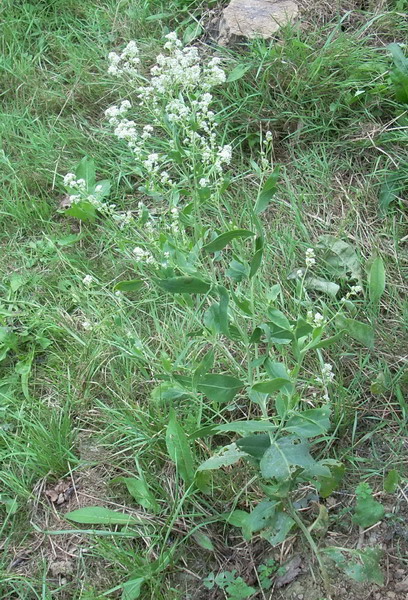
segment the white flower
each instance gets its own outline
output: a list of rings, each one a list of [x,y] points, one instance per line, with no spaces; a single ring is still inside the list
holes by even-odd
[[[88,274],[82,280],[85,285],[90,286],[93,282],[93,278],[92,276]]]
[[[331,383],[334,379],[334,373],[332,372],[333,368],[331,364],[327,363],[324,363],[324,364],[321,371],[322,378],[318,377],[316,379],[319,383],[328,384],[326,383]]]
[[[359,285],[355,285],[357,286],[351,286],[350,293],[350,295],[357,295],[363,291],[363,288]]]
[[[93,327],[93,325],[88,321],[86,320],[82,322],[82,328],[86,331],[88,331],[92,329]]]
[[[207,186],[208,184],[208,180],[205,178],[201,178],[198,183],[199,183],[199,186],[203,188]]]
[[[155,262],[154,258],[151,253],[147,251],[140,247],[135,247],[133,250],[133,254],[134,254],[138,262],[144,262],[147,264],[152,264]]]
[[[68,173],[64,176],[63,181],[65,186],[70,187],[72,186],[72,181],[73,183],[76,179],[76,178],[75,174],[71,173]]]
[[[315,253],[313,249],[312,248],[308,248],[306,251],[305,256],[305,263],[307,268],[312,267],[316,262],[315,257]]]
[[[316,327],[320,327],[324,324],[325,320],[324,316],[321,313],[317,312],[314,315],[313,322],[314,320],[314,324]]]
[[[268,142],[272,141],[273,135],[272,137],[272,132],[268,130],[265,134],[265,141]]]
[[[303,274],[303,270],[302,269],[299,269],[296,271],[296,275],[298,278],[302,278],[304,273]]]

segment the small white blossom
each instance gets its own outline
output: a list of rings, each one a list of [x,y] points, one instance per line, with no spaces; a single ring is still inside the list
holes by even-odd
[[[93,282],[93,278],[92,276],[88,274],[82,280],[85,285],[90,286]]]
[[[355,285],[357,286],[351,286],[350,293],[352,295],[357,295],[363,291],[363,288],[359,285]]]
[[[88,331],[92,329],[93,327],[93,325],[88,321],[86,320],[82,322],[82,328],[86,331]]]
[[[135,247],[133,250],[133,254],[134,254],[138,262],[144,262],[147,264],[152,264],[155,262],[154,258],[150,252],[143,249],[143,248],[139,247]]]
[[[201,187],[206,187],[208,184],[208,180],[205,178],[201,178],[198,183],[199,183],[200,188]]]
[[[335,375],[332,371],[333,369],[332,365],[328,363],[324,363],[321,372],[322,377],[320,377],[316,378],[317,382],[325,384],[330,383],[334,380]]]
[[[317,327],[321,327],[324,324],[325,320],[324,316],[321,313],[317,312],[314,315],[313,321],[315,326]]]
[[[308,248],[306,251],[305,256],[305,263],[308,268],[313,266],[316,262],[315,257],[315,253],[313,249],[312,248]]]

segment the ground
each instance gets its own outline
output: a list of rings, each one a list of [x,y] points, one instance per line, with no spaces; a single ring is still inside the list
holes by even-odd
[[[232,571],[254,590],[250,598],[293,600],[349,599],[400,600],[408,598],[407,377],[407,99],[398,84],[390,43],[399,43],[404,53],[408,29],[407,0],[326,2],[300,1],[300,19],[269,42],[255,40],[220,49],[216,43],[217,20],[226,2],[188,0],[60,0],[28,2],[5,0],[0,8],[1,169],[0,246],[0,597],[6,599],[211,599],[240,597],[204,583],[209,574]],[[264,242],[261,266],[255,278],[248,276],[254,248],[244,238],[231,241],[216,259],[209,253],[198,261],[200,271],[233,294],[226,310],[227,328],[200,296],[164,293],[155,284],[166,270],[136,263],[133,248],[142,245],[158,255],[164,249],[169,203],[166,195],[150,195],[124,143],[114,137],[104,115],[106,108],[136,93],[107,72],[109,51],[120,51],[133,38],[139,45],[145,75],[162,47],[166,33],[175,30],[206,57],[219,56],[227,73],[239,73],[214,91],[221,144],[232,144],[234,154],[218,201],[204,200],[192,222],[185,212],[185,235],[178,249],[178,275],[192,275],[187,266],[197,247],[230,228],[257,229],[252,209],[267,176],[279,165],[276,193],[261,216]],[[306,408],[331,407],[330,428],[312,444],[313,457],[341,461],[346,475],[326,498],[320,495],[316,479],[300,478],[290,495],[319,550],[336,546],[353,551],[379,549],[383,583],[349,578],[325,556],[331,589],[324,586],[315,553],[299,529],[291,529],[284,540],[271,546],[259,530],[249,537],[224,517],[237,510],[250,512],[265,496],[255,460],[221,468],[203,486],[190,488],[180,457],[187,447],[171,445],[171,409],[185,434],[194,469],[224,446],[240,438],[235,430],[200,433],[200,429],[265,417],[258,403],[249,401],[245,386],[225,406],[211,400],[200,390],[186,390],[182,381],[202,369],[253,381],[248,359],[258,362],[265,352],[287,364],[294,379],[294,353],[286,346],[263,339],[245,344],[236,337],[264,323],[270,306],[281,310],[292,323],[311,308],[325,316],[328,337],[343,332],[337,317],[357,319],[370,329],[352,329],[306,360],[298,379],[299,403]],[[110,200],[120,214],[130,212],[135,221],[125,228],[106,215],[87,222],[65,213],[70,201],[62,180],[86,155],[95,161],[97,180],[111,180]],[[356,487],[367,481],[385,516],[365,529],[355,521]],[[316,252],[315,276],[340,286],[336,295],[312,286],[304,291],[296,275],[309,247]],[[120,524],[77,523],[65,517],[73,511],[98,505],[134,520]],[[360,280],[333,267],[329,247],[335,239],[347,244]],[[163,230],[151,246],[145,223],[137,220],[142,201]],[[324,397],[316,377],[324,363],[332,363],[335,376]],[[270,589],[261,589],[258,568],[273,559]],[[271,134],[266,175],[260,166],[260,148],[268,130]],[[373,283],[372,265],[378,257],[385,270],[385,286]],[[118,293],[117,283],[142,278],[144,287]],[[195,195],[195,184],[187,182],[180,192],[182,207]],[[320,534],[313,528],[320,511],[327,510],[328,521]],[[145,578],[139,590],[126,588],[126,581]],[[361,283],[362,292],[343,301],[355,283]],[[280,410],[273,405],[268,415],[275,423]],[[397,473],[395,486],[386,484],[388,473]],[[213,363],[203,367],[213,349]]]

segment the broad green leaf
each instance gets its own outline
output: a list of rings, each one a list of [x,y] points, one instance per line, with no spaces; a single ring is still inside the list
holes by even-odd
[[[172,460],[176,465],[178,473],[187,485],[191,485],[194,479],[195,470],[194,467],[194,460],[186,434],[179,423],[174,409],[170,409],[169,421],[166,432],[166,444],[169,455]]]
[[[158,504],[152,493],[143,479],[134,477],[118,477],[113,480],[113,482],[124,483],[126,486],[128,491],[133,498],[142,506],[148,510],[155,512],[158,512],[159,508]]]
[[[142,586],[145,580],[144,576],[139,578],[133,579],[128,581],[122,585],[122,593],[121,600],[137,600],[140,596]]]
[[[397,199],[400,192],[404,183],[403,181],[404,177],[398,171],[389,175],[385,178],[383,183],[380,189],[379,196],[379,211],[382,216],[386,215],[391,204]]]
[[[142,288],[144,284],[143,280],[138,279],[134,279],[132,280],[124,280],[119,282],[114,286],[113,290],[116,291],[128,292],[129,291],[137,291]]]
[[[269,525],[269,521],[274,517],[276,506],[280,503],[276,501],[267,500],[263,500],[251,511],[246,520],[242,528],[250,535],[256,533],[260,531]]]
[[[111,188],[111,184],[110,180],[101,180],[97,182],[96,183],[95,187],[99,186],[98,187],[98,192],[96,192],[98,198],[101,199],[107,197],[110,193]]]
[[[249,513],[245,511],[237,509],[229,513],[225,513],[220,516],[228,523],[236,527],[242,527],[246,521],[248,517]]]
[[[383,575],[379,566],[379,562],[383,552],[378,548],[366,548],[362,550],[350,550],[343,548],[331,547],[327,547],[321,550],[334,561],[338,567],[344,571],[348,576],[357,581],[362,582],[372,582],[382,586],[384,582]]]
[[[195,277],[182,276],[166,279],[156,280],[156,283],[164,290],[170,293],[204,294],[205,294],[210,290],[211,286],[208,282]]]
[[[254,210],[257,215],[261,214],[268,206],[269,203],[275,194],[277,190],[277,186],[279,178],[280,172],[279,166],[277,166],[272,173],[268,178],[265,183],[259,195],[255,205]]]
[[[265,452],[271,445],[270,436],[267,434],[262,434],[258,435],[250,435],[243,438],[237,440],[236,444],[240,450],[259,460],[261,459]]]
[[[93,221],[96,217],[97,212],[95,206],[88,201],[82,199],[80,202],[72,204],[71,206],[64,211],[64,214],[72,217],[76,218],[85,222],[89,221]]]
[[[269,527],[263,532],[262,531],[261,537],[265,539],[273,546],[275,546],[283,542],[287,537],[291,529],[295,526],[295,522],[285,511],[280,510],[275,513],[275,515]]]
[[[75,510],[66,514],[65,518],[80,524],[112,525],[126,525],[139,524],[143,521],[141,518],[121,513],[107,508],[96,506],[88,507]]]
[[[326,498],[331,495],[333,491],[337,489],[341,483],[344,477],[345,471],[345,466],[341,463],[337,461],[329,459],[324,459],[324,464],[329,467],[330,471],[330,476],[327,477],[323,476],[318,477],[318,484],[319,494],[322,498]]]
[[[220,468],[225,466],[229,466],[236,463],[242,458],[246,456],[246,453],[238,449],[236,444],[234,443],[221,449],[221,451],[217,454],[208,459],[198,467],[198,471],[212,470],[216,470]]]
[[[272,323],[278,327],[283,330],[292,331],[292,328],[286,316],[280,310],[276,309],[268,309],[268,315],[269,319]]]
[[[284,328],[272,322],[269,322],[265,324],[259,326],[264,329],[266,334],[267,340],[275,344],[287,344],[294,340],[294,334],[288,329],[286,327]]]
[[[233,259],[230,263],[229,267],[226,271],[226,275],[236,282],[239,282],[248,277],[248,265]]]
[[[199,531],[196,531],[192,536],[196,543],[202,548],[209,551],[214,551],[215,549],[213,544],[209,536]]]
[[[228,74],[226,82],[227,81],[229,83],[237,80],[243,77],[246,73],[246,72],[250,70],[252,66],[251,64],[239,64]]]
[[[194,484],[197,489],[204,494],[211,494],[213,490],[212,481],[212,474],[208,471],[197,471],[195,474]]]
[[[374,304],[378,304],[385,289],[385,271],[384,264],[382,258],[378,256],[373,260],[369,273],[368,281],[369,283],[369,293],[370,299]]]
[[[258,237],[255,243],[256,251],[251,261],[250,266],[249,278],[251,278],[256,274],[259,269],[261,265],[263,255],[264,243],[262,237]]]
[[[220,299],[220,301],[211,305],[204,315],[204,323],[207,328],[214,333],[221,333],[227,336],[229,335],[229,323],[228,314],[229,296],[227,291],[223,286],[219,286],[217,289]]]
[[[288,378],[277,377],[277,378],[261,382],[256,383],[252,386],[251,390],[259,392],[266,394],[272,394],[288,385]]]
[[[399,482],[400,480],[400,476],[397,470],[393,469],[389,471],[384,479],[384,490],[388,493],[395,493],[398,487]]]
[[[330,346],[340,340],[343,336],[343,332],[341,331],[335,335],[328,338],[322,339],[318,338],[314,340],[313,340],[303,349],[305,350],[325,348]]]
[[[19,506],[16,498],[13,498],[4,494],[0,494],[0,504],[4,504],[6,511],[8,515],[12,515],[17,513]]]
[[[297,466],[305,468],[313,467],[316,463],[309,453],[309,449],[307,443],[303,441],[299,441],[292,437],[288,437],[277,440],[271,443],[270,447],[266,451],[261,460],[260,465],[261,473],[264,478],[269,479],[274,478],[280,480],[290,477],[292,467]]]
[[[84,179],[86,183],[87,190],[91,190],[95,184],[95,165],[94,160],[86,156],[80,161],[80,162],[76,168],[75,174],[78,179]]]
[[[224,233],[220,235],[215,239],[202,247],[203,251],[210,253],[216,252],[221,250],[227,246],[233,239],[240,238],[247,238],[255,235],[254,233],[248,230],[242,229],[236,229]]]
[[[334,298],[335,298],[340,288],[340,286],[334,282],[328,281],[318,277],[312,277],[310,276],[306,278],[304,283],[306,288],[313,291],[318,291],[326,294]]]
[[[294,387],[289,374],[284,364],[277,361],[272,360],[268,356],[264,363],[264,366],[267,373],[272,379],[280,378],[281,379],[286,379],[287,383],[281,387],[286,391],[290,395],[293,391]]]
[[[366,483],[360,483],[356,489],[356,494],[357,500],[352,521],[364,528],[370,527],[382,519],[385,513],[385,510],[382,504],[381,504],[373,498],[371,487]]]
[[[231,295],[236,305],[247,315],[252,316],[252,312],[250,303],[248,299],[246,298],[242,300],[231,290]]]
[[[395,68],[391,71],[390,76],[395,88],[395,94],[398,101],[404,104],[408,104],[408,60],[405,56],[399,44],[395,43],[391,43],[388,47],[393,57]]]
[[[267,421],[247,420],[249,421],[237,421],[214,426],[217,432],[232,432],[245,434],[252,433],[277,430],[277,426]]]
[[[319,238],[318,247],[324,249],[324,260],[336,276],[337,277],[348,277],[360,281],[361,279],[361,267],[359,258],[354,247],[349,243],[330,235],[324,235]]]
[[[330,426],[330,414],[331,412],[329,407],[322,407],[320,408],[310,409],[291,415],[285,426],[286,431],[288,431],[301,437],[313,437],[327,432]]]
[[[187,27],[184,31],[183,38],[183,42],[186,46],[190,44],[196,39],[203,33],[203,29],[200,25],[200,24],[195,22],[191,24],[187,26]]]
[[[229,403],[233,400],[235,396],[243,386],[243,382],[235,377],[229,375],[215,374],[206,374],[201,380],[197,388],[201,392],[205,394],[210,401],[222,404]]]
[[[213,368],[215,355],[214,354],[214,350],[210,349],[204,356],[196,368],[193,375],[192,382],[193,387],[196,388],[197,385],[202,376],[204,376],[207,372]]]
[[[362,345],[370,349],[374,349],[374,332],[373,328],[369,325],[356,320],[339,315],[336,320],[336,324],[342,329],[346,330],[347,334],[351,337],[357,341]]]
[[[312,534],[319,537],[323,537],[327,532],[329,525],[329,516],[328,511],[325,505],[319,503],[319,513],[317,517],[310,527],[309,526],[309,531],[314,533]]]

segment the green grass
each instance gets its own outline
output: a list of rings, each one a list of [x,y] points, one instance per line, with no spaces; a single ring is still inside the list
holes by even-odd
[[[152,282],[143,291],[116,296],[113,289],[116,282],[140,276],[150,279],[153,271],[136,269],[132,249],[150,238],[137,224],[121,230],[108,218],[85,224],[66,217],[58,210],[64,191],[61,178],[87,154],[95,160],[98,178],[112,181],[111,201],[123,210],[136,210],[142,195],[127,151],[106,126],[103,110],[132,92],[107,74],[106,54],[135,38],[148,65],[161,48],[163,35],[178,26],[181,35],[193,18],[206,18],[206,5],[199,2],[66,1],[17,3],[5,0],[0,10],[3,27],[0,40],[1,138],[0,274],[0,325],[12,328],[18,342],[0,365],[0,518],[3,543],[0,555],[0,598],[42,599],[61,598],[90,599],[121,596],[121,586],[138,571],[153,574],[142,590],[141,598],[188,598],[210,571],[223,566],[223,553],[204,552],[193,536],[199,531],[210,536],[217,549],[242,543],[239,529],[216,522],[217,515],[236,509],[249,510],[263,497],[250,466],[215,472],[208,493],[193,492],[190,497],[168,454],[166,439],[170,405],[176,406],[178,422],[188,434],[209,424],[259,418],[259,407],[240,392],[233,405],[219,406],[198,393],[176,393],[177,376],[191,374],[212,346],[216,357],[214,372],[246,378],[248,346],[202,327],[202,310],[210,303],[203,297],[175,297],[161,292]],[[265,321],[272,285],[282,286],[274,304],[292,318],[312,306],[332,319],[351,283],[344,276],[335,280],[342,286],[336,299],[315,292],[299,300],[297,285],[288,275],[303,265],[305,249],[318,244],[319,236],[329,234],[353,244],[360,261],[366,291],[369,263],[377,253],[385,260],[386,288],[378,308],[365,297],[355,299],[352,317],[372,324],[377,335],[373,352],[347,337],[307,361],[300,383],[308,401],[314,401],[310,384],[321,360],[334,363],[336,379],[331,392],[332,429],[315,452],[321,457],[339,458],[346,466],[345,490],[352,495],[358,482],[367,480],[380,493],[384,474],[392,468],[407,476],[404,440],[407,434],[406,373],[407,276],[405,183],[408,163],[405,107],[397,101],[389,73],[393,61],[385,45],[406,40],[407,26],[403,16],[391,7],[380,16],[356,11],[356,24],[343,30],[338,22],[282,31],[280,43],[253,42],[247,47],[219,50],[228,71],[240,63],[251,65],[244,77],[223,86],[216,95],[228,139],[235,142],[232,182],[218,205],[210,203],[202,209],[198,229],[253,226],[251,211],[261,183],[250,161],[259,157],[259,129],[273,131],[272,163],[282,166],[278,190],[263,220],[267,237],[262,267],[252,284],[234,284],[224,276],[233,254],[228,249],[218,263],[201,256],[198,269],[249,299],[254,315],[249,319],[230,302],[234,324],[244,332]],[[80,535],[63,515],[76,507],[97,505],[147,516],[136,540],[124,537],[119,526],[111,536]],[[156,514],[139,506],[116,477],[143,477],[159,507]],[[194,443],[196,467],[235,436],[202,437]],[[44,494],[62,480],[76,483],[70,502],[58,509]],[[388,178],[398,175],[395,198],[386,214],[379,213],[379,196]],[[248,263],[253,253],[250,243],[234,241],[235,258]],[[317,276],[333,277],[330,267],[318,254]],[[332,512],[331,528],[341,533],[342,513]],[[399,520],[401,494],[387,497]],[[293,367],[291,351],[278,349],[276,355]],[[54,567],[58,560],[69,566],[68,575]],[[95,283],[88,288],[81,280],[90,273]]]

